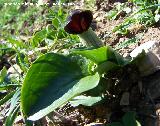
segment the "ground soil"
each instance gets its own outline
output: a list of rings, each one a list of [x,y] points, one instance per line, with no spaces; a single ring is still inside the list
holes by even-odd
[[[61,108],[57,110],[58,114],[56,113],[52,113],[47,117],[42,119],[34,124],[38,126],[42,125],[43,126],[47,125],[52,126],[83,126],[92,123],[100,123],[105,124],[119,120],[124,114],[124,112],[133,111],[137,112],[138,116],[142,123],[142,126],[156,126],[160,125],[158,120],[159,116],[155,115],[160,112],[160,97],[156,97],[155,99],[150,98],[150,97],[146,92],[148,87],[144,86],[145,83],[149,84],[148,81],[157,79],[159,77],[160,73],[158,72],[150,76],[150,78],[146,77],[142,78],[139,78],[136,68],[132,68],[132,66],[130,66],[122,73],[124,76],[119,84],[120,86],[116,89],[111,89],[114,95],[120,97],[112,97],[100,104],[98,104],[92,107],[88,107],[80,106],[75,108],[68,104]],[[114,47],[119,43],[135,36],[142,35],[138,43],[132,44],[124,48],[118,50],[123,56],[127,56],[133,49],[139,45],[148,41],[160,41],[160,29],[158,26],[158,24],[144,29],[142,29],[136,26],[132,28],[132,34],[127,36],[120,36],[112,32],[113,28],[123,22],[124,17],[120,17],[115,20],[107,20],[105,16],[106,12],[113,8],[114,2],[126,2],[123,0],[97,0],[95,6],[92,11],[94,15],[93,14],[94,19],[92,27],[101,38],[105,44]],[[129,105],[120,105],[120,101],[125,91],[130,93]],[[139,83],[143,84],[142,91],[140,91]],[[125,89],[125,84],[130,85]],[[115,83],[115,80],[111,80],[112,83]],[[129,76],[129,72],[134,73]],[[19,125],[18,123],[14,125]],[[157,92],[157,90],[154,91]],[[84,1],[79,1],[82,2]]]
[[[122,97],[116,99],[116,98],[93,107],[85,107],[81,106],[76,108],[69,107],[68,111],[72,111],[65,115],[68,116],[71,120],[75,120],[76,124],[71,121],[73,126],[76,125],[82,125],[88,124],[94,122],[105,124],[109,122],[116,121],[120,119],[126,111],[130,110],[131,111],[136,111],[142,124],[142,126],[159,126],[159,116],[157,116],[157,112],[159,112],[160,108],[159,102],[160,97],[159,96],[154,99],[150,98],[150,97],[146,92],[147,87],[143,84],[152,85],[149,81],[156,81],[160,74],[160,72],[158,72],[148,77],[140,78],[142,79],[138,78],[137,75],[139,74],[133,72],[135,69],[130,70],[135,74],[131,75],[132,77],[130,77],[125,74],[125,78],[129,78],[126,81],[126,79],[121,82],[123,83],[132,85],[130,89],[128,90],[124,88],[125,86],[120,85],[121,89],[123,86],[123,91],[126,91],[130,93],[130,101],[129,99],[130,104],[127,106],[120,106],[120,101]],[[135,48],[141,44],[150,41],[160,41],[160,35],[159,37],[160,31],[159,24],[145,28],[142,28],[138,26],[133,26],[132,30],[131,28],[132,33],[131,35],[123,36],[116,35],[116,34],[112,32],[113,28],[123,22],[124,18],[125,17],[120,17],[119,19],[115,20],[107,20],[105,16],[106,12],[112,9],[114,1],[97,0],[96,6],[93,10],[94,16],[93,27],[92,27],[101,38],[106,45],[110,45],[114,48],[117,44],[125,40],[141,35],[141,36],[138,43],[132,44],[126,47],[119,50],[118,50],[122,55],[126,56]],[[143,88],[142,86],[142,92],[138,89],[140,89],[139,85],[142,81]],[[157,91],[152,91],[155,92],[159,92],[159,90],[155,90]],[[74,116],[73,111],[76,111],[75,114]],[[159,85],[159,81],[158,83],[155,85]],[[133,78],[133,76],[135,77],[136,76],[137,78]],[[123,2],[125,1],[120,1]],[[67,124],[62,124],[65,125]]]

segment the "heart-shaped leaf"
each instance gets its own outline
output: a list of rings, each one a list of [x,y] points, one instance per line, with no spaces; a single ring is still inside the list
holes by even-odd
[[[85,77],[79,80],[77,80],[71,83],[66,86],[67,87],[68,85],[72,85],[73,87],[68,90],[69,91],[63,94],[65,95],[61,96],[58,96],[60,97],[51,104],[51,105],[46,108],[42,110],[41,110],[28,118],[28,120],[32,120],[34,121],[39,119],[43,117],[53,111],[57,108],[64,104],[65,103],[70,100],[74,97],[80,94],[97,86],[99,82],[99,75],[97,74],[94,75]],[[61,89],[62,91],[64,90],[62,89]],[[65,88],[64,86],[63,88]]]
[[[49,53],[44,55],[39,58],[33,63],[26,76],[22,87],[21,96],[21,106],[22,110],[25,115],[25,116],[29,117],[29,120],[37,120],[41,118],[51,112],[65,103],[75,96],[80,94],[81,93],[93,88],[97,86],[99,82],[99,75],[97,74],[91,76],[87,76],[83,78],[83,74],[81,70],[81,67],[75,62],[71,60],[71,58],[57,54],[51,53]]]

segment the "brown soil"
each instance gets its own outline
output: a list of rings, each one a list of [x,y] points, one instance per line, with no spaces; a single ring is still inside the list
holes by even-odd
[[[121,80],[116,87],[110,88],[110,92],[112,93],[110,98],[104,101],[103,102],[92,107],[83,107],[85,106],[73,107],[68,104],[56,111],[62,116],[58,116],[54,113],[50,114],[50,125],[63,126],[83,126],[94,122],[98,123],[107,124],[110,122],[114,122],[119,120],[123,116],[125,112],[129,111],[133,111],[137,112],[138,117],[142,124],[142,126],[158,126],[159,121],[158,120],[157,112],[159,112],[160,108],[160,97],[155,97],[157,98],[152,99],[147,92],[149,88],[152,84],[149,80],[156,80],[155,75],[157,78],[160,74],[159,71],[153,75],[149,77],[139,78],[136,68],[132,68],[132,66],[125,68],[124,72],[122,72],[120,77],[124,77],[119,79]],[[124,18],[120,16],[117,20],[107,20],[105,17],[106,12],[107,12],[113,8],[113,3],[118,1],[102,0],[97,0],[95,8],[92,10],[94,15],[93,14],[94,19],[92,27],[100,37],[106,45],[109,45],[115,48],[116,44],[137,36],[140,36],[139,41],[128,46],[124,48],[118,50],[123,56],[127,56],[133,49],[142,43],[149,41],[160,41],[160,30],[158,26],[144,28],[143,26],[135,25],[130,28],[130,34],[125,36],[119,35],[112,32],[113,28],[123,22]],[[129,105],[120,105],[121,100],[124,93],[129,93],[130,95],[129,101]],[[41,119],[41,125],[45,125],[43,124],[46,123],[46,119]],[[111,80],[110,83],[115,83],[115,80]],[[126,2],[121,0],[120,2]],[[156,89],[155,92],[159,92]],[[143,85],[138,85],[141,83]],[[112,97],[113,95],[116,97]]]
[[[113,122],[118,120],[123,116],[124,112],[129,111],[135,111],[139,117],[140,121],[141,119],[142,126],[158,126],[159,124],[158,117],[156,112],[160,109],[159,105],[160,99],[159,97],[153,99],[149,96],[147,92],[148,88],[146,85],[151,85],[153,84],[149,83],[150,79],[154,81],[156,79],[155,76],[159,77],[160,73],[159,72],[152,75],[151,75],[148,80],[148,77],[142,78],[138,78],[138,73],[134,73],[133,71],[135,71],[135,69],[130,70],[130,67],[128,72],[133,72],[133,74],[129,77],[126,73],[124,78],[128,78],[127,80],[125,79],[120,82],[120,86],[117,88],[119,89],[114,92],[119,92],[119,97],[113,98],[110,100],[106,101],[102,104],[97,105],[93,107],[85,107],[81,106],[76,108],[69,107],[67,111],[68,111],[68,113],[63,115],[70,118],[70,121],[69,126],[74,125],[72,126],[78,125],[85,126],[83,125],[88,124],[94,122],[99,122],[107,124],[109,122]],[[112,32],[113,28],[123,22],[124,17],[119,17],[119,19],[110,21],[105,18],[105,13],[111,9],[112,9],[114,1],[97,0],[96,6],[95,7],[93,11],[94,15],[94,18],[93,27],[92,27],[101,38],[106,45],[109,45],[113,47],[113,48],[119,43],[134,37],[136,36],[140,36],[139,41],[124,48],[117,50],[124,56],[128,56],[128,55],[133,49],[141,44],[146,42],[149,41],[159,41],[160,39],[160,30],[158,26],[149,27],[145,28],[142,26],[138,26],[136,25],[130,28],[131,34],[124,36],[120,36]],[[129,104],[130,105],[126,106],[120,105],[120,101],[122,97],[122,95],[125,91],[129,92],[130,95]],[[141,87],[143,91],[140,91],[139,83],[142,83],[143,87]],[[77,115],[75,114],[73,117],[73,111],[76,111]],[[157,88],[154,88],[157,90],[154,92],[158,92]],[[60,124],[63,125],[68,125],[66,124]],[[131,86],[125,86],[127,85],[125,84],[129,85]],[[127,89],[125,88],[128,87]],[[121,91],[119,90],[122,89]],[[77,121],[72,121],[75,120]]]
[[[157,79],[151,77],[159,77],[160,73],[156,73],[150,77],[139,78],[136,68],[130,67],[125,68],[125,72],[122,72],[123,78],[119,78],[122,80],[118,83],[119,85],[113,89],[109,90],[114,94],[110,94],[111,99],[108,99],[102,103],[92,107],[88,107],[80,106],[75,108],[69,105],[68,104],[58,110],[59,115],[52,113],[49,115],[49,119],[45,118],[36,123],[37,125],[62,126],[83,126],[90,123],[94,122],[106,124],[110,122],[118,121],[122,117],[126,111],[133,111],[137,112],[140,120],[142,120],[142,126],[153,126],[159,121],[155,120],[159,117],[155,114],[160,111],[160,98],[158,97],[152,99],[147,93],[147,89],[151,87],[148,85],[153,83],[148,83],[149,79],[153,80]],[[114,48],[117,44],[135,36],[141,36],[138,43],[132,44],[124,48],[118,50],[123,56],[127,56],[133,49],[142,43],[149,41],[160,41],[160,30],[158,26],[155,27],[143,28],[136,25],[131,28],[131,34],[125,36],[121,36],[116,34],[112,32],[113,28],[123,22],[124,17],[120,17],[116,20],[109,21],[105,17],[106,12],[113,8],[113,3],[118,1],[125,2],[125,0],[97,0],[95,7],[93,10],[94,16],[93,28],[96,32],[101,38],[106,45],[110,45]],[[129,105],[119,105],[124,92],[128,92],[130,94]],[[138,83],[142,83],[143,86],[141,91]],[[115,80],[111,80],[111,83],[115,83]],[[158,87],[154,89],[159,89]],[[116,97],[111,97],[114,95]],[[154,91],[157,92],[157,90]],[[133,74],[128,74],[131,73]]]
[[[110,45],[114,48],[116,44],[137,36],[140,36],[139,39],[138,43],[132,44],[124,48],[119,50],[119,51],[122,55],[126,53],[130,53],[133,49],[139,45],[148,41],[159,41],[160,39],[160,35],[159,37],[160,31],[159,24],[157,23],[155,27],[155,25],[151,27],[145,27],[140,25],[136,25],[136,24],[128,29],[130,30],[130,34],[123,36],[113,33],[112,31],[115,26],[117,26],[123,22],[125,18],[120,16],[117,20],[107,20],[107,18],[105,16],[106,13],[113,8],[113,3],[118,1],[101,0],[97,0],[97,3],[93,11],[94,15],[93,14],[94,20],[94,25],[96,22],[96,28],[93,28],[96,32],[101,38],[106,45]],[[123,0],[119,1],[122,2],[126,2]]]

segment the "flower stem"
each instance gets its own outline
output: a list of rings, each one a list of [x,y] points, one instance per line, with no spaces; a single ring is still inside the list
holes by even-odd
[[[91,46],[96,47],[102,47],[103,45],[102,41],[101,41],[95,33],[90,27],[88,30],[78,35],[85,43],[89,48]]]

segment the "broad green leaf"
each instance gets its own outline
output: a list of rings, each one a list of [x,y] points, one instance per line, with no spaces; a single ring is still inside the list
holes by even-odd
[[[27,117],[30,116],[29,120],[37,120],[41,118],[62,105],[75,96],[83,92],[93,88],[97,86],[99,81],[99,75],[97,74],[83,78],[82,70],[78,64],[70,58],[57,54],[51,53],[49,53],[44,55],[39,58],[33,63],[26,76],[24,82],[22,86],[21,97],[21,105],[23,112]]]
[[[82,96],[78,96],[72,99],[70,102],[72,105],[73,106],[83,105],[87,106],[91,106],[96,103],[102,100],[102,97],[95,97],[80,95]]]
[[[124,125],[125,126],[141,126],[139,122],[137,121],[135,117],[136,117],[136,113],[134,112],[128,112],[122,117],[122,121]]]
[[[33,115],[28,118],[28,120],[30,120],[34,121],[39,119],[43,117],[53,111],[57,108],[64,104],[65,103],[70,100],[74,97],[80,94],[97,86],[99,82],[99,75],[97,74],[94,75],[85,77],[79,80],[77,80],[69,84],[73,86],[72,88],[71,88],[64,94],[57,99],[50,105],[46,108],[39,111]],[[75,85],[72,85],[73,84]]]
[[[94,88],[86,92],[85,93],[86,96],[99,97],[99,96],[103,97],[106,92],[109,88],[111,84],[112,83],[102,77],[100,80],[99,84],[97,84],[99,85]]]
[[[120,66],[112,62],[108,61],[107,60],[106,62],[99,64],[97,68],[96,67],[96,71],[100,74],[106,73],[113,70],[120,68]]]
[[[107,46],[106,47],[102,47],[97,49],[87,50],[78,51],[74,51],[73,54],[78,54],[83,56],[91,60],[97,64],[98,64],[102,63],[106,61],[110,61],[119,65],[124,64],[124,58],[114,51],[111,47]]]

